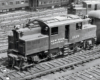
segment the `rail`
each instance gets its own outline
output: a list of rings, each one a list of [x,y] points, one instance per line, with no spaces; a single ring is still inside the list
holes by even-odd
[[[0,78],[3,80],[29,80],[33,78],[37,78],[36,77],[44,75],[49,73],[54,72],[61,69],[66,68],[72,67],[72,66],[85,63],[93,60],[96,59],[100,58],[100,52],[99,47],[95,49],[90,51],[87,51],[83,53],[77,54],[73,54],[73,55],[58,59],[53,60],[51,61],[45,62],[38,64],[35,66],[26,71],[21,71],[23,72],[19,71],[11,70],[10,68],[10,70],[7,68],[2,69],[4,68],[1,69],[4,70],[4,71],[1,72],[1,70],[0,71],[0,75],[1,73]]]

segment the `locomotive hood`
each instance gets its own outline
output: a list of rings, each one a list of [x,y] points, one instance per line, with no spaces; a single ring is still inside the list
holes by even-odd
[[[43,35],[40,33],[32,35],[30,35],[21,37],[20,40],[29,41],[30,41],[43,38],[48,37],[47,35]]]
[[[41,27],[38,27],[34,28],[22,28],[15,31],[20,34],[21,32],[22,36],[21,37],[28,35],[34,34],[41,33]]]

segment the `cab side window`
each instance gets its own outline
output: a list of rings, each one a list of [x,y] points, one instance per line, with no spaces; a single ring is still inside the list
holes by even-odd
[[[76,30],[82,29],[82,22],[78,23],[76,23]]]
[[[18,1],[16,1],[16,4],[20,4],[20,2]]]
[[[5,3],[2,3],[2,5],[5,5]]]
[[[89,3],[88,8],[91,8],[91,5]]]
[[[50,29],[46,26],[42,28],[42,32],[44,35],[48,35],[48,30]]]
[[[59,34],[58,33],[58,27],[55,27],[51,28],[51,35]]]
[[[92,19],[88,21],[90,22],[88,23],[93,24],[94,22],[94,20]]]
[[[13,2],[10,2],[10,5],[13,5]]]

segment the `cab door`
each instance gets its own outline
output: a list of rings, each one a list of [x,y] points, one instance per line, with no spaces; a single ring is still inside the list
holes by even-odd
[[[97,4],[95,4],[94,9],[95,10],[97,10]]]
[[[70,25],[65,25],[65,39],[67,39],[68,41],[69,37],[69,29]]]

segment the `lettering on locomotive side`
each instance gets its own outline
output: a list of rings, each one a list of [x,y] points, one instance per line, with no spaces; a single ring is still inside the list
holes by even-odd
[[[51,42],[52,45],[64,42],[64,38],[61,38],[53,40]]]
[[[74,39],[81,37],[78,35],[76,35],[71,38]]]

